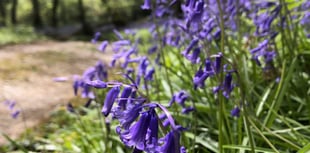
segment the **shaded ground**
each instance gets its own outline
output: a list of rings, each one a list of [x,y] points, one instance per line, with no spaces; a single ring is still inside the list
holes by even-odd
[[[50,112],[58,105],[63,105],[67,103],[69,99],[74,96],[71,86],[71,80],[64,83],[57,83],[53,81],[53,78],[61,76],[65,76],[71,78],[73,74],[80,74],[88,67],[94,65],[99,58],[105,61],[109,60],[111,54],[107,53],[104,55],[100,53],[96,50],[96,45],[86,42],[56,42],[50,41],[40,43],[21,45],[16,45],[0,48],[0,131],[6,133],[13,138],[15,138],[25,130],[25,127],[29,128],[35,126],[42,120],[48,117]],[[13,119],[10,114],[12,112],[2,103],[5,99],[17,101],[16,109],[21,109],[23,114],[16,119]],[[6,140],[0,135],[0,144],[3,144]]]

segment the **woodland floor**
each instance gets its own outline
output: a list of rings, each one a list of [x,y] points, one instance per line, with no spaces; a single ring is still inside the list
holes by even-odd
[[[46,120],[52,111],[67,104],[74,96],[72,88],[72,76],[75,74],[81,75],[87,67],[95,65],[99,58],[106,63],[111,59],[112,55],[111,53],[107,52],[103,54],[96,50],[97,45],[92,44],[88,42],[72,41],[64,42],[46,41],[29,44],[23,44],[6,46],[0,48],[0,132],[4,132],[13,138],[16,138],[28,128],[38,125],[42,120]],[[12,113],[7,106],[2,102],[6,100],[12,100],[16,101],[16,109],[21,109],[21,114],[17,119],[13,119],[10,114]],[[67,77],[69,80],[65,82],[56,82],[52,80],[56,77]],[[7,141],[0,135],[0,145]]]

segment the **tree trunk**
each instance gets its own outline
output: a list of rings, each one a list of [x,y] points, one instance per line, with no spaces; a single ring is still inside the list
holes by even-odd
[[[5,7],[6,3],[4,0],[0,0],[0,27],[3,26],[7,25],[6,24],[6,11]]]
[[[13,3],[11,9],[11,22],[14,26],[15,25],[17,24],[16,14],[17,14],[16,10],[17,11],[18,0],[12,0]]]
[[[82,26],[83,35],[84,34],[88,34],[86,35],[91,34],[92,34],[92,31],[90,27],[86,21],[85,14],[84,6],[83,1],[84,0],[78,0],[78,9],[80,13],[79,15],[79,19]]]
[[[32,0],[33,10],[33,23],[34,27],[41,27],[43,25],[42,20],[40,14],[40,5],[38,0]]]
[[[53,0],[52,15],[52,23],[53,27],[57,27],[58,25],[58,19],[57,12],[59,5],[59,0]]]

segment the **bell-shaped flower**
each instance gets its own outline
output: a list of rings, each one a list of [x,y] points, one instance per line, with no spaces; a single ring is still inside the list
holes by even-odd
[[[123,90],[119,101],[118,104],[123,110],[126,109],[126,106],[128,99],[132,92],[132,87],[125,87]]]
[[[102,52],[105,52],[105,50],[108,45],[108,41],[104,41],[99,45],[98,50]]]
[[[151,8],[151,2],[152,4],[151,0],[144,0],[144,4],[140,7],[144,10],[150,10]]]
[[[101,33],[100,32],[96,32],[93,39],[91,41],[92,43],[96,43],[100,37],[101,35]]]
[[[116,99],[120,91],[120,87],[118,86],[114,86],[114,87],[110,89],[108,93],[107,93],[105,98],[104,103],[102,110],[102,113],[105,115],[103,116],[108,116]]]
[[[231,112],[231,116],[235,117],[239,117],[240,115],[240,108],[237,106],[236,106],[231,110],[230,114]]]
[[[122,133],[120,133],[121,139],[126,145],[130,147],[133,146],[140,150],[144,150],[146,146],[145,142],[148,129],[150,124],[151,118],[151,114],[148,112],[143,112],[139,120],[127,130]]]
[[[179,153],[181,152],[180,141],[179,143],[180,139],[180,135],[179,131],[175,130],[171,131],[164,137],[164,138],[160,140],[162,143],[162,145],[158,147],[157,151],[159,152],[157,153]]]
[[[231,73],[227,73],[224,80],[223,87],[223,95],[227,98],[229,98],[230,94],[232,91],[234,87],[232,83],[232,77]]]

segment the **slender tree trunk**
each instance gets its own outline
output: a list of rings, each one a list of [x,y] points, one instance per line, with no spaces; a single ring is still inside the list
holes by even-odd
[[[55,27],[59,26],[58,25],[58,19],[57,12],[59,5],[59,0],[53,0],[52,15],[52,25]]]
[[[17,24],[16,13],[17,15],[17,10],[18,0],[12,0],[13,4],[12,2],[11,13],[11,22],[14,26],[15,25]]]
[[[84,34],[91,34],[92,32],[92,31],[86,20],[85,14],[84,3],[83,5],[83,0],[78,0],[78,9],[80,13],[79,16],[80,23],[82,24],[82,30]]]
[[[6,11],[5,6],[6,2],[4,0],[0,0],[0,26],[3,26],[1,25],[5,26],[6,24]]]
[[[41,27],[43,25],[42,20],[40,14],[40,5],[38,0],[32,0],[33,10],[33,23],[34,27]]]

